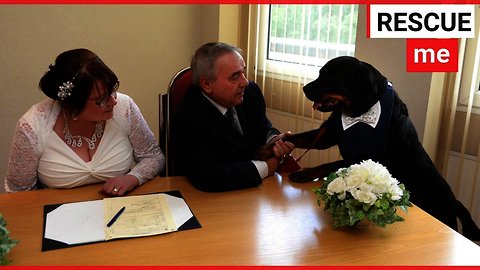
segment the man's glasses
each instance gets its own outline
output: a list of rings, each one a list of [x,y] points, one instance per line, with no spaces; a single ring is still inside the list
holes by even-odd
[[[111,94],[96,100],[95,103],[99,108],[104,108],[108,102],[111,96],[112,97],[115,99],[117,98],[117,91],[119,87],[119,82],[117,81],[113,88],[113,90]]]

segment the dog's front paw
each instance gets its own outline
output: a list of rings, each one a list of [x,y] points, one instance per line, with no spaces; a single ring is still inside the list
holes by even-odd
[[[333,171],[336,171],[331,166],[337,163],[327,163],[325,164],[311,168],[305,168],[295,172],[289,174],[289,179],[294,182],[298,182],[300,183],[312,181],[318,179],[322,179],[327,176],[327,175]]]
[[[303,168],[299,170],[289,174],[288,176],[290,180],[290,181],[300,183],[309,182],[315,180],[317,177],[314,168]]]

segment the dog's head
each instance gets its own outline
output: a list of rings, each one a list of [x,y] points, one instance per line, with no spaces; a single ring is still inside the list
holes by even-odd
[[[303,90],[307,98],[314,102],[314,109],[324,112],[328,112],[336,110],[340,110],[347,115],[353,117],[361,115],[369,110],[383,95],[387,86],[387,79],[376,69],[368,63],[360,61],[353,57],[345,56],[341,56],[328,61],[320,70],[318,78],[304,86]]]

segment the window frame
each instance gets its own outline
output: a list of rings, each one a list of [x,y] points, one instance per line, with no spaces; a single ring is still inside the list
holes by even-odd
[[[298,83],[305,83],[315,79],[318,77],[319,69],[329,60],[325,60],[318,65],[315,65],[303,63],[294,63],[286,61],[268,60],[268,51],[270,19],[270,4],[258,5],[258,31],[259,35],[257,36],[258,40],[258,59],[255,68],[256,74],[275,78],[276,79],[285,80]],[[358,23],[357,24],[357,33],[358,31]],[[358,22],[358,16],[356,21]]]
[[[480,43],[479,39],[480,31],[480,7],[475,8],[475,30],[476,34],[474,38],[465,39],[465,46],[463,62],[459,68],[461,75],[458,99],[457,102],[457,110],[465,112],[469,110],[469,108],[476,114],[480,114]],[[474,91],[472,95],[469,94]]]

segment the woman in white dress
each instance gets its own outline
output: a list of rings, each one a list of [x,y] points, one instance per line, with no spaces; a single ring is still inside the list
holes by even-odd
[[[49,98],[33,106],[18,120],[11,148],[4,188],[9,192],[32,190],[40,187],[59,188],[69,188],[99,182],[105,182],[100,192],[112,196],[120,196],[158,175],[164,167],[164,156],[138,107],[130,97],[117,92],[119,84],[117,77],[96,54],[86,49],[74,49],[60,54],[40,81],[39,86],[44,93]]]

